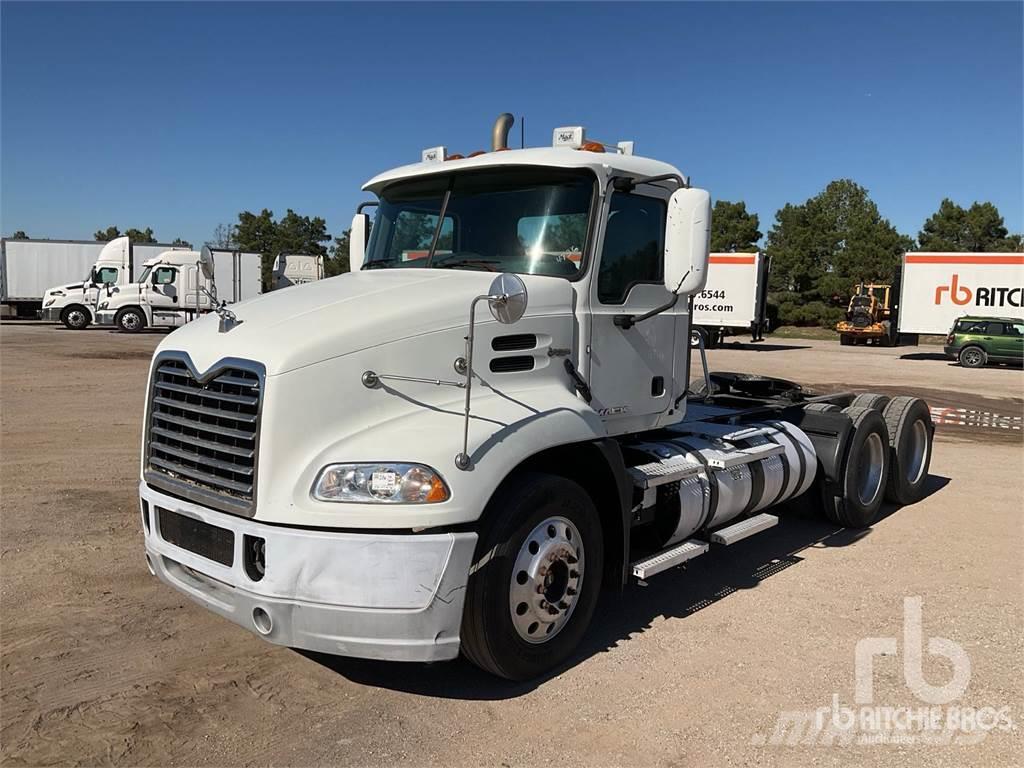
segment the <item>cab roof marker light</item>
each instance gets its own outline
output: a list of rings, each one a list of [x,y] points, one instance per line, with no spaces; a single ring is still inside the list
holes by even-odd
[[[553,134],[552,147],[561,148],[579,149],[585,142],[585,128],[582,126],[570,126],[568,127],[561,127],[554,129]]]
[[[438,147],[427,148],[422,151],[421,160],[424,163],[435,163],[444,161],[447,155],[447,149],[443,146],[436,146]]]

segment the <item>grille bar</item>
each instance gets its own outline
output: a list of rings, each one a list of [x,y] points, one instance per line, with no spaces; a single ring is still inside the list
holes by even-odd
[[[245,458],[252,458],[255,453],[254,449],[248,449],[225,445],[214,441],[207,440],[192,436],[188,436],[181,432],[170,430],[153,425],[151,428],[151,433],[174,440],[187,440],[189,444],[215,451],[217,451]]]
[[[223,361],[219,370],[200,378],[184,360],[172,354],[157,364],[153,376],[147,437],[147,481],[164,491],[233,513],[252,514],[254,505],[262,378],[255,365],[242,361]]]

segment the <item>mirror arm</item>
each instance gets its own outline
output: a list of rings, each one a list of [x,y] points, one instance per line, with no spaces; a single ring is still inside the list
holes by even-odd
[[[675,306],[678,300],[678,294],[673,294],[673,296],[668,302],[645,313],[640,315],[618,315],[614,316],[613,321],[614,325],[627,331],[637,323],[641,322],[671,309]]]
[[[471,302],[470,311],[468,333],[466,337],[466,356],[465,393],[463,436],[463,449],[455,458],[455,466],[461,470],[467,470],[471,465],[471,460],[468,454],[468,433],[470,418],[471,389],[473,372],[473,351],[475,331],[475,312],[477,304],[480,300],[507,301],[507,295],[485,295],[476,296]]]
[[[365,208],[370,207],[374,207],[379,206],[379,201],[367,201],[361,203],[358,205],[356,213],[359,214],[363,213]]]

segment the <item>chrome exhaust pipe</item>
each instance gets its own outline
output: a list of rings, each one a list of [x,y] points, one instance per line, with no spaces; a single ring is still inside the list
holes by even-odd
[[[514,116],[507,112],[501,114],[495,121],[492,131],[492,151],[508,149],[508,135],[514,123]]]

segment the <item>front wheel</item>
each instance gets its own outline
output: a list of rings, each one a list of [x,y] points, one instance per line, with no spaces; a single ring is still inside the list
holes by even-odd
[[[91,320],[91,316],[88,310],[80,305],[72,305],[63,310],[60,318],[62,323],[70,330],[81,330],[87,327]]]
[[[484,516],[477,551],[468,585],[461,632],[461,645],[464,655],[474,664],[495,675],[514,680],[532,679],[564,662],[577,647],[589,625],[598,598],[603,567],[603,539],[599,516],[591,498],[578,484],[564,478],[537,473],[516,474],[500,488]]]
[[[140,309],[132,308],[126,308],[119,311],[115,317],[115,325],[121,330],[128,333],[136,333],[142,330],[145,326],[145,318]]]

